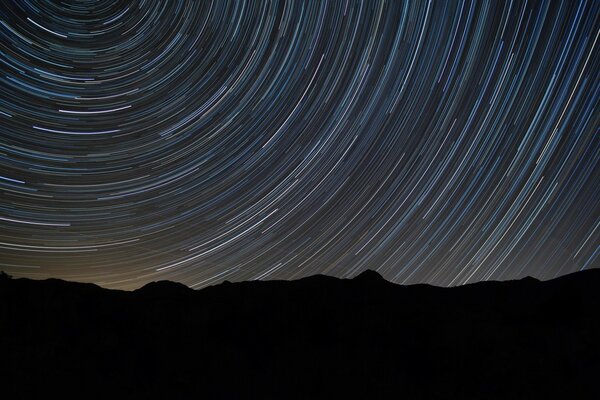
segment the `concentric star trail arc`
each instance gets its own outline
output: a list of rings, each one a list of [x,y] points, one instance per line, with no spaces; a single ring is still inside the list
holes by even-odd
[[[11,275],[94,282],[107,287],[133,289],[153,280],[170,279],[198,288],[225,280],[292,279],[319,273],[349,278],[370,267],[396,283],[430,283],[443,286],[533,276],[544,280],[582,269],[599,267],[600,229],[599,52],[600,2],[596,1],[205,1],[23,1],[0,4],[0,200],[0,268]]]

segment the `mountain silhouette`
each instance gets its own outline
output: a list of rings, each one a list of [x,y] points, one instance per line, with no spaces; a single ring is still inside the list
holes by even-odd
[[[196,291],[174,282],[154,282],[132,292],[104,289],[95,285],[50,279],[41,281],[0,276],[0,396],[5,399],[63,397],[95,398],[318,399],[350,398],[371,399],[473,399],[600,398],[598,375],[600,371],[600,270],[587,270],[544,282],[531,278],[501,282],[484,282],[445,289],[426,285],[400,286],[387,281],[374,271],[365,271],[352,280],[318,275],[293,281],[257,281],[221,284]]]

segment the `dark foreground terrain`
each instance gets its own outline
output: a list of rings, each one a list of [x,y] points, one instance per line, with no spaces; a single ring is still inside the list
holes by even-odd
[[[106,290],[94,285],[52,280],[38,281],[0,277],[0,395],[3,399],[73,397],[81,398],[242,399],[315,399],[319,398],[406,399],[434,398],[447,399],[527,399],[560,398],[569,399],[600,398],[600,270],[588,270],[541,283],[533,278],[507,282],[488,282],[447,289],[424,285],[402,286],[389,283],[370,270],[349,281],[319,275],[295,281],[227,283],[197,291],[172,282],[155,282],[133,292]]]

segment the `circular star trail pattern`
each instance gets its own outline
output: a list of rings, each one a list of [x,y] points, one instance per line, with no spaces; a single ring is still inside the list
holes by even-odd
[[[0,268],[16,276],[90,281],[109,287],[132,289],[152,280],[171,279],[198,288],[225,280],[292,279],[319,273],[349,278],[370,267],[396,283],[430,283],[443,286],[532,276],[545,279],[598,265],[600,222],[599,58],[600,1],[535,2],[504,1],[309,1],[305,2],[141,1],[5,1],[0,7],[1,56],[0,145]]]

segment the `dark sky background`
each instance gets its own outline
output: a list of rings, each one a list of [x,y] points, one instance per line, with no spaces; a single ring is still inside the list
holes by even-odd
[[[380,1],[239,2],[233,1],[6,1],[0,3],[0,269],[17,276],[94,282],[107,287],[131,289],[153,280],[170,279],[198,288],[225,280],[292,279],[319,273],[349,278],[370,267],[396,283],[429,283],[446,286],[486,280],[508,280],[530,275],[542,279],[599,266],[600,232],[599,1]]]

